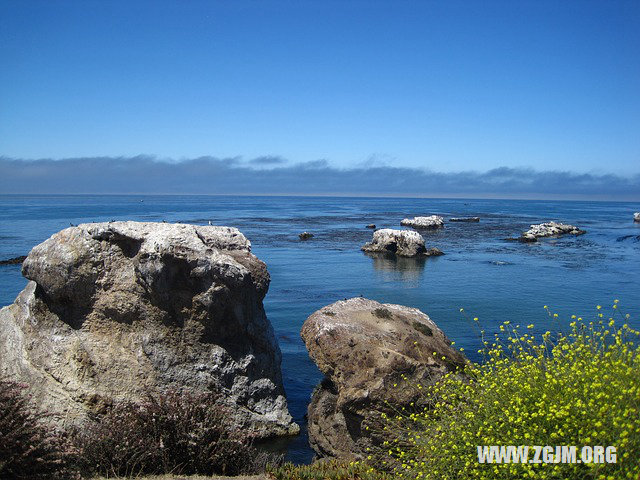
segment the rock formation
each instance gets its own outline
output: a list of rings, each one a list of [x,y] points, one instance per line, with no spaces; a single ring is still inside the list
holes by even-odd
[[[426,249],[424,239],[418,232],[406,230],[385,229],[381,229],[374,232],[372,241],[365,244],[361,249],[366,252],[373,253],[391,253],[396,255],[405,257],[426,256],[435,256],[444,254],[439,249],[435,248]]]
[[[417,229],[435,229],[444,227],[444,221],[443,217],[435,215],[429,216],[421,216],[415,217],[411,219],[406,218],[401,221],[401,226],[408,226]]]
[[[449,219],[450,222],[479,222],[481,218],[477,217],[454,217]]]
[[[522,234],[518,239],[519,241],[527,243],[536,242],[538,238],[545,237],[554,237],[568,234],[577,235],[581,235],[586,233],[586,231],[582,230],[575,226],[551,221],[546,223],[531,225],[530,229]]]
[[[312,238],[313,238],[314,235],[312,233],[308,232],[304,231],[306,232],[303,232],[298,235],[300,240],[308,240]]]
[[[635,214],[634,212],[634,222],[640,222],[640,212],[636,212]]]
[[[398,408],[407,407],[421,399],[421,391],[416,387],[434,383],[446,372],[455,370],[466,362],[461,353],[450,346],[450,341],[431,319],[419,310],[398,305],[384,304],[362,298],[354,298],[329,305],[313,313],[304,323],[301,334],[311,357],[325,377],[314,393],[308,409],[308,427],[310,443],[319,456],[342,457],[363,457],[372,440],[366,426],[380,418],[380,412],[388,412],[390,407]]]
[[[5,260],[0,260],[0,265],[17,265],[23,263],[23,262],[26,258],[26,256],[18,256],[20,257],[16,257]]]
[[[376,227],[376,225],[374,224],[369,224],[365,227],[371,229],[375,229]]]
[[[232,410],[235,424],[261,437],[298,433],[298,429],[288,412],[280,371],[281,354],[271,326],[265,314],[262,301],[268,289],[270,279],[265,264],[252,254],[250,242],[235,228],[161,223],[115,222],[80,225],[63,230],[31,250],[22,267],[23,274],[30,281],[13,304],[0,310],[0,374],[28,383],[35,402],[43,409],[53,413],[62,425],[80,424],[113,402],[144,399],[147,394],[170,390],[213,391],[221,393],[221,401]]]

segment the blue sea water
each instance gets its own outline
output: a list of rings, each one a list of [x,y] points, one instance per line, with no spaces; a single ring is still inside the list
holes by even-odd
[[[477,316],[490,336],[505,319],[523,325],[534,323],[536,332],[567,327],[571,313],[593,319],[599,304],[609,313],[614,299],[620,299],[620,311],[631,314],[630,325],[640,328],[640,224],[633,224],[633,212],[640,211],[639,203],[385,198],[182,196],[0,196],[0,260],[27,254],[32,247],[70,224],[116,220],[162,221],[236,226],[252,241],[253,252],[268,265],[272,281],[265,302],[266,312],[273,325],[283,354],[282,370],[291,412],[297,422],[304,426],[307,402],[321,376],[309,358],[299,335],[302,322],[314,311],[334,301],[359,295],[376,300],[419,308],[431,317],[474,360],[480,343],[479,334],[471,318]],[[432,214],[451,216],[480,216],[480,223],[446,223],[445,229],[424,233],[427,245],[439,247],[446,255],[437,258],[392,260],[365,255],[359,248],[373,235],[365,226],[372,222],[380,228],[399,228],[401,218]],[[530,224],[551,220],[574,224],[588,231],[587,235],[544,240],[534,245],[503,240],[525,231]],[[26,283],[18,266],[0,266],[0,306],[10,304]],[[304,433],[287,444],[288,458],[303,464],[313,457]],[[314,233],[312,240],[301,242],[297,234],[305,230]],[[559,314],[558,320],[548,315],[542,305]]]

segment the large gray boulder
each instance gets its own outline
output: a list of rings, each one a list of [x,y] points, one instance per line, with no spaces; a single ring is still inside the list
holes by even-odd
[[[418,232],[407,230],[381,229],[374,232],[372,241],[365,244],[360,250],[370,253],[377,253],[394,254],[401,257],[434,256],[441,255],[444,253],[436,248],[426,248],[424,239]]]
[[[443,217],[435,215],[429,216],[418,216],[411,219],[406,218],[401,221],[401,226],[408,226],[417,229],[435,229],[444,227],[444,221]]]
[[[365,457],[367,450],[372,444],[372,434],[380,429],[367,429],[367,425],[376,425],[381,413],[409,407],[424,399],[422,387],[435,383],[444,373],[458,369],[467,362],[460,352],[451,347],[451,343],[442,331],[427,315],[417,309],[393,304],[383,304],[363,298],[353,298],[329,305],[313,313],[304,323],[301,334],[311,357],[325,377],[313,394],[308,410],[308,428],[310,444],[320,457]]]
[[[280,371],[281,353],[262,304],[270,279],[265,264],[252,254],[250,242],[235,228],[161,223],[114,222],[81,225],[65,229],[31,250],[23,265],[23,274],[30,281],[13,304],[0,310],[0,374],[30,384],[34,401],[43,409],[56,414],[55,418],[64,426],[81,424],[114,402],[143,400],[148,394],[171,390],[212,391],[221,393],[221,401],[231,410],[235,424],[260,437],[298,433],[299,429],[288,412]]]
[[[536,242],[538,238],[547,237],[556,237],[569,234],[574,235],[581,235],[586,233],[586,231],[582,230],[575,226],[552,221],[550,222],[531,225],[529,230],[523,233],[518,239],[519,241],[527,243],[530,242]]]

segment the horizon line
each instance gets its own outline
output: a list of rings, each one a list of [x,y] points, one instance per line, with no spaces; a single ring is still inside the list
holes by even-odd
[[[411,194],[364,194],[339,192],[325,193],[196,193],[118,193],[114,192],[92,193],[79,192],[73,193],[56,193],[52,192],[30,193],[0,193],[0,196],[54,196],[65,197],[96,196],[127,197],[131,196],[146,197],[162,196],[167,197],[189,196],[230,197],[271,197],[294,198],[343,198],[366,199],[427,199],[440,200],[444,199],[457,200],[501,200],[524,201],[548,201],[571,202],[627,203],[640,203],[640,196],[626,199],[613,199],[601,198],[607,195],[584,195],[538,194],[534,194],[529,197],[487,194],[487,196],[466,196],[462,194],[431,195]]]

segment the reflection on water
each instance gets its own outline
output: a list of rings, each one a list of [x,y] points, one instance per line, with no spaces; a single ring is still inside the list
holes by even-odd
[[[375,271],[386,281],[418,282],[422,275],[428,258],[423,256],[417,257],[399,257],[391,253],[378,253],[362,252],[373,260],[373,266]],[[429,260],[434,262],[435,258]]]

